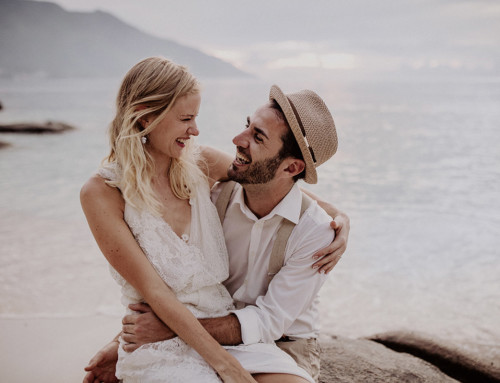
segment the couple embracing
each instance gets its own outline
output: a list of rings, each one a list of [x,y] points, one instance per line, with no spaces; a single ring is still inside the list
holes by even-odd
[[[276,85],[271,88],[269,100],[248,119],[246,128],[233,139],[236,149],[236,158],[212,148],[197,146],[191,138],[199,134],[196,122],[201,100],[199,83],[186,68],[163,58],[153,57],[139,62],[125,76],[118,94],[116,115],[110,127],[110,153],[96,174],[81,189],[81,203],[91,230],[102,252],[110,264],[113,277],[122,287],[122,302],[128,307],[121,333],[90,361],[84,382],[167,382],[314,382],[319,376],[318,320],[317,293],[345,249],[349,228],[349,219],[328,203],[300,189],[296,180],[317,183],[316,167],[328,160],[337,150],[337,136],[332,116],[319,96],[307,90],[285,95]]]

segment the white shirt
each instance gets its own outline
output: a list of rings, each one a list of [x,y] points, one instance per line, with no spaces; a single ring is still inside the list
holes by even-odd
[[[296,184],[280,203],[266,216],[258,219],[245,204],[242,186],[237,183],[228,206],[223,224],[223,229],[229,256],[229,277],[224,283],[232,296],[238,309],[234,311],[241,325],[243,343],[271,342],[285,335],[294,338],[313,338],[319,335],[318,301],[317,295],[326,278],[326,274],[320,274],[310,266],[315,262],[311,256],[317,251],[329,245],[334,237],[334,232],[330,227],[331,218],[314,201],[299,220],[302,196],[299,188]],[[272,280],[266,292],[269,259],[277,232],[284,217],[297,224],[290,235],[286,248],[284,265]],[[212,201],[216,201],[221,191],[220,185],[216,185],[212,191]]]

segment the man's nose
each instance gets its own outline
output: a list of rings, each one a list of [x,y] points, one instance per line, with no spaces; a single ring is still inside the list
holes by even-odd
[[[234,137],[232,141],[236,146],[240,146],[245,148],[248,147],[248,133],[247,135],[248,129],[243,130],[241,133]]]

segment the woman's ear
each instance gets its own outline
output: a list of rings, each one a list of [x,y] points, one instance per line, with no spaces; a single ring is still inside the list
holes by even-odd
[[[144,116],[139,119],[139,124],[143,127],[141,128],[146,129],[150,122],[150,118],[146,115],[147,116]],[[135,108],[136,113],[137,112],[148,108],[144,105],[140,105]]]
[[[149,117],[143,117],[139,119],[139,122],[143,129],[146,129],[148,126],[150,122],[148,118]]]

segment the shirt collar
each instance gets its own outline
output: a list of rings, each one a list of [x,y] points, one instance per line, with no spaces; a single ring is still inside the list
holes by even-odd
[[[272,218],[276,215],[278,215],[296,224],[299,222],[302,199],[302,193],[296,182],[288,193],[274,208],[269,214],[261,218],[261,220],[268,220]],[[248,207],[245,202],[243,188],[240,184],[237,184],[233,199],[233,203],[239,205],[242,212],[250,219],[257,221],[258,219],[252,211]]]

